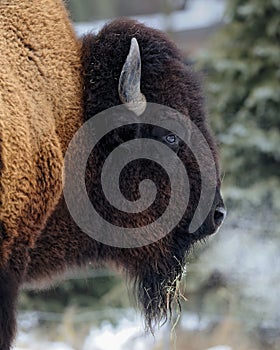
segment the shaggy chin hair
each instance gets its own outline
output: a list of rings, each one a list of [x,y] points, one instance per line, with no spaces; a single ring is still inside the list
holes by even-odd
[[[184,275],[186,259],[194,243],[190,238],[186,244],[186,238],[182,241],[183,235],[186,237],[186,233],[182,231],[181,238],[177,229],[176,238],[172,237],[172,233],[166,238],[149,246],[141,248],[142,255],[142,259],[134,262],[133,267],[124,266],[128,278],[133,284],[133,294],[140,309],[145,319],[146,329],[153,333],[156,326],[171,320],[172,314],[172,310],[176,310],[180,313],[181,309],[180,300],[184,298],[181,291],[181,280]],[[169,252],[161,250],[161,246],[170,244],[172,248]],[[150,258],[160,250],[161,252],[158,259]],[[135,254],[140,255],[138,248],[132,252]],[[143,251],[143,248],[147,248],[147,250]]]
[[[179,263],[177,265],[165,272],[165,274],[161,273],[156,273],[153,268],[147,269],[144,274],[138,277],[134,280],[134,290],[146,321],[146,328],[151,330],[152,333],[156,325],[160,324],[162,322],[164,323],[170,319],[172,315],[173,303],[177,302],[180,308],[180,283],[184,268]]]
[[[128,269],[129,277],[134,286],[133,291],[139,307],[145,318],[146,329],[148,329],[153,333],[156,326],[172,320],[172,310],[181,313],[181,306],[180,301],[186,300],[182,292],[182,279],[186,271],[186,261],[188,256],[195,246],[201,243],[205,243],[207,236],[204,231],[207,224],[207,220],[195,233],[191,234],[186,231],[185,226],[175,228],[168,236],[150,246],[142,247],[142,251],[143,259],[137,261],[132,270]],[[157,255],[157,259],[146,258],[145,254],[149,257],[154,256],[159,250],[161,255]],[[163,245],[165,247],[169,246],[171,250],[162,250]],[[143,252],[143,248],[148,250]]]

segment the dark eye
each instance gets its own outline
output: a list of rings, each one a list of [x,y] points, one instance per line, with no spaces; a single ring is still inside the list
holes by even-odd
[[[169,135],[165,136],[165,141],[170,144],[173,145],[174,145],[178,143],[178,139],[176,135],[172,134],[167,134]]]

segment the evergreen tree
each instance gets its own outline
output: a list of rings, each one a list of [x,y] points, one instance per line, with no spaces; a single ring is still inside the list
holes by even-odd
[[[256,207],[266,205],[270,208],[280,210],[280,44],[280,0],[228,0],[227,23],[215,40],[213,48],[207,58],[207,67],[209,74],[209,91],[210,113],[213,120],[213,126],[218,135],[223,161],[223,168],[225,175],[224,184],[226,196],[235,201],[244,198],[252,205]]]

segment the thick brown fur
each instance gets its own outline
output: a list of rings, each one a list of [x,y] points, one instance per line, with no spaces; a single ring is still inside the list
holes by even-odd
[[[200,178],[194,158],[187,149],[182,148],[180,156],[190,171],[191,198],[185,216],[172,232],[158,242],[140,248],[122,249],[105,245],[94,240],[80,230],[70,215],[62,194],[61,170],[64,153],[71,138],[81,124],[99,112],[120,104],[117,87],[122,66],[128,53],[131,37],[137,37],[142,57],[142,90],[148,101],[163,104],[178,110],[197,124],[209,144],[215,159],[218,173],[218,159],[215,143],[206,122],[203,97],[198,77],[191,68],[184,64],[180,53],[172,42],[162,33],[130,20],[120,19],[106,26],[97,36],[90,35],[83,38],[81,64],[79,57],[79,47],[60,0],[41,0],[35,10],[27,0],[17,5],[17,1],[10,1],[7,7],[0,6],[1,13],[0,42],[1,51],[0,84],[1,161],[0,166],[1,183],[0,236],[0,297],[8,300],[5,307],[0,308],[0,349],[8,350],[14,333],[14,306],[18,287],[22,282],[39,286],[49,282],[71,267],[81,267],[89,263],[114,265],[125,271],[134,282],[136,295],[145,315],[148,326],[167,317],[172,301],[176,296],[175,286],[181,276],[186,254],[195,242],[214,232],[213,213],[217,205],[223,205],[219,192],[219,178],[209,179],[209,184],[217,184],[217,194],[211,211],[202,226],[194,234],[188,234],[188,226],[198,202],[200,191]],[[114,134],[89,158],[85,181],[91,202],[102,211],[106,219],[122,226],[125,220],[121,215],[113,215],[99,191],[99,174],[104,153],[116,146]],[[143,178],[159,178],[159,169],[150,164],[145,169],[152,169],[152,175],[140,169],[141,164],[137,163],[135,169],[129,169],[122,180],[125,194],[133,200],[137,198],[139,181]],[[164,198],[168,196],[168,182],[165,177],[159,186]],[[147,217],[141,217],[142,223],[150,217],[156,217],[158,213],[148,212]],[[80,72],[83,71],[84,87],[81,87]],[[130,138],[135,136],[133,131],[123,136]],[[80,113],[83,104],[83,121]],[[159,200],[159,207],[165,205]],[[101,228],[93,227],[93,232]],[[145,129],[142,134],[150,131]]]
[[[4,1],[0,0],[0,167],[1,180],[0,185],[0,294],[1,301],[0,310],[0,350],[8,349],[14,333],[14,307],[18,286],[22,281],[29,259],[28,250],[33,247],[37,237],[60,198],[62,190],[61,174],[64,153],[71,138],[81,123],[81,90],[79,44],[75,36],[62,1],[58,0],[19,1],[15,0]]]

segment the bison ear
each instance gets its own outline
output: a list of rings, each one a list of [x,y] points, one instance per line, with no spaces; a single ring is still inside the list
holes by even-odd
[[[130,50],[122,69],[119,81],[118,89],[119,95],[121,102],[125,104],[128,109],[132,111],[139,116],[145,111],[147,103],[145,96],[141,93],[140,89],[141,79],[141,59],[139,47],[138,43],[136,38],[132,38],[131,43]]]

